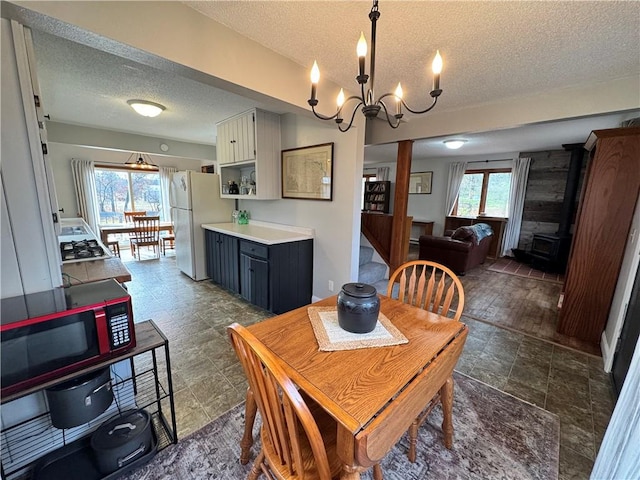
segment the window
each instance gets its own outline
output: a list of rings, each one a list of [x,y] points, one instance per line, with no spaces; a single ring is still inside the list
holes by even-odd
[[[457,201],[452,214],[459,216],[472,217],[483,215],[493,217],[507,217],[511,175],[511,169],[487,169],[485,170],[467,170],[462,181]]]
[[[124,223],[124,211],[145,211],[148,215],[159,214],[161,204],[160,185],[160,179],[158,171],[138,171],[123,169],[95,167],[95,172],[97,199],[101,224],[112,223]]]

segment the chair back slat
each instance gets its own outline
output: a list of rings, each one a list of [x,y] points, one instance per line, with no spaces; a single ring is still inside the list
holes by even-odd
[[[159,244],[159,216],[144,216],[140,217],[133,217],[134,231],[135,239],[137,243],[142,245]]]
[[[423,260],[417,260],[408,262],[398,267],[389,280],[387,291],[387,296],[394,298],[404,302],[444,316],[449,316],[455,320],[460,320],[464,306],[464,290],[462,284],[456,274],[448,268],[435,262]]]
[[[229,338],[245,372],[263,422],[262,429],[263,441],[268,443],[274,451],[281,466],[285,466],[291,477],[302,480],[305,478],[305,468],[301,442],[304,435],[313,453],[318,478],[322,480],[331,480],[331,472],[328,459],[322,436],[313,416],[294,384],[285,373],[278,359],[274,357],[270,350],[245,328],[235,322],[228,327]]]

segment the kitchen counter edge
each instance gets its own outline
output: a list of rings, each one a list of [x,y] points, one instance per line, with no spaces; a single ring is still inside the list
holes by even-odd
[[[228,222],[230,223],[201,224],[202,228],[248,240],[263,244],[271,245],[313,239],[314,230],[311,228],[291,226],[257,221],[250,221],[250,223],[244,225]]]

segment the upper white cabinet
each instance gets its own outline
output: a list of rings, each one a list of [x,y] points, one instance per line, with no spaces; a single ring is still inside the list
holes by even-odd
[[[281,198],[280,177],[280,153],[281,149],[280,132],[280,117],[276,114],[258,109],[252,109],[217,124],[217,159],[220,172],[221,192],[222,198],[256,199],[265,200],[277,199]],[[239,189],[239,194],[228,194],[229,182],[235,182]]]

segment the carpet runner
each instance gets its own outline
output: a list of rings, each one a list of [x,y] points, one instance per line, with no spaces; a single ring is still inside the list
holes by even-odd
[[[441,412],[437,407],[419,431],[417,461],[412,464],[407,460],[408,441],[406,433],[384,459],[382,465],[385,480],[466,479],[493,479],[546,480],[558,478],[559,453],[559,420],[556,415],[456,372],[454,396],[454,447],[449,451],[442,445]],[[242,435],[244,422],[244,404],[240,404],[201,429],[158,453],[152,461],[124,478],[128,480],[153,480],[160,479],[189,480],[214,479],[237,480],[246,478],[258,450],[258,419],[254,428],[256,441],[249,464],[244,466],[239,463],[239,442]],[[371,480],[373,474],[369,471],[362,474],[362,479]]]

